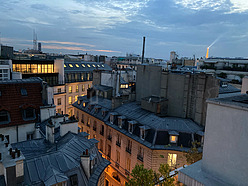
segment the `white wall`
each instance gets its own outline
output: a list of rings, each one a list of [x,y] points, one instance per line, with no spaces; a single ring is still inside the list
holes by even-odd
[[[242,81],[242,86],[241,93],[243,94],[247,93],[245,92],[248,91],[248,76],[247,76],[243,78]]]
[[[54,72],[59,73],[58,80],[60,84],[63,84],[64,82],[64,59],[57,59],[55,60],[54,61]]]
[[[206,124],[204,145],[203,154],[202,168],[207,171],[219,178],[233,185],[241,185],[248,182],[248,169],[247,171],[248,163],[248,134],[248,108],[231,107],[220,104],[208,103]]]
[[[40,114],[41,122],[45,121],[46,120],[52,116],[54,116],[56,113],[56,107],[55,106],[53,107],[54,106],[50,107],[40,108]]]
[[[60,136],[64,136],[66,133],[70,131],[77,134],[78,132],[78,122],[74,122],[72,123],[67,123],[61,124],[60,129]]]
[[[18,125],[18,140],[19,142],[24,141],[28,140],[27,139],[27,133],[34,133],[35,131],[35,123],[31,123],[31,124]],[[16,143],[17,141],[17,126],[14,126],[10,127],[0,128],[0,134],[7,135],[9,135],[10,143],[10,144],[12,143]]]

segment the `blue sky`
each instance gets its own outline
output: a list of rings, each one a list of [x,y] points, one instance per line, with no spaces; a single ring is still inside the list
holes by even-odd
[[[35,29],[38,35],[38,41],[42,43],[43,52],[68,53],[80,53],[101,54],[109,56],[120,56],[129,53],[141,54],[142,46],[142,38],[146,35],[146,47],[145,56],[159,58],[168,59],[170,51],[176,51],[180,57],[184,56],[191,57],[195,54],[198,57],[204,56],[209,45],[217,39],[217,41],[210,49],[210,56],[231,57],[248,57],[248,0],[41,0],[0,0],[0,23],[1,41],[3,44],[12,45],[16,50],[23,49],[32,48],[33,29]]]

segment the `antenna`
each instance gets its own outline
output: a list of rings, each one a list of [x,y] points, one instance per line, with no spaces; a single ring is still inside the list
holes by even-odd
[[[0,34],[0,47],[2,45],[1,40],[1,31]]]
[[[33,30],[33,50],[37,50],[37,33],[36,35],[35,30]]]

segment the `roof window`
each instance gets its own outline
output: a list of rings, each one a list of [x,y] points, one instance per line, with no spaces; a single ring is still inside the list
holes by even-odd
[[[72,68],[74,66],[72,64],[68,64],[70,65],[68,66]]]

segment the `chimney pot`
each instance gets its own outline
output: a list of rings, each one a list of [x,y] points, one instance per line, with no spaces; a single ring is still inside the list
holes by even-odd
[[[12,159],[15,159],[15,152],[13,152],[11,153]]]

